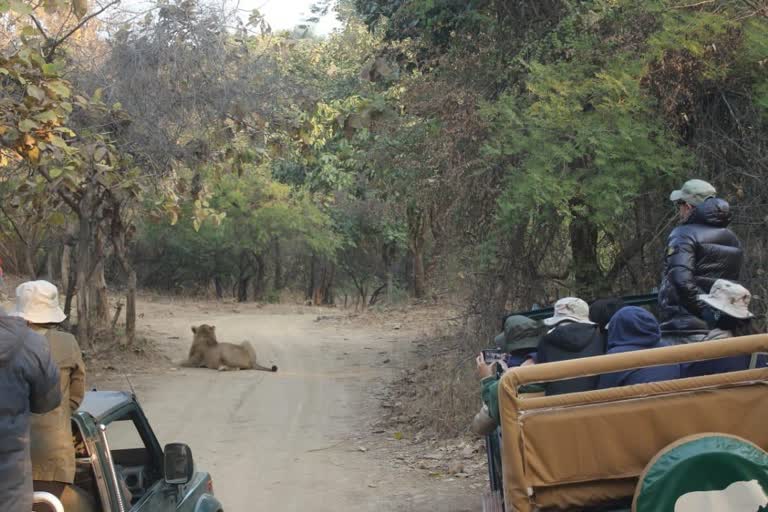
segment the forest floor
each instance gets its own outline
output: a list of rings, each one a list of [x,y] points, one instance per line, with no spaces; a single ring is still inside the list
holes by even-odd
[[[425,364],[419,360],[430,331],[451,316],[451,311],[438,307],[405,307],[356,315],[343,310],[284,305],[266,306],[182,299],[142,294],[138,306],[141,341],[131,348],[98,346],[88,356],[89,388],[135,390],[162,444],[179,440],[192,446],[197,466],[212,473],[216,493],[229,511],[260,509],[282,511],[306,510],[325,511],[475,512],[481,510],[481,495],[488,487],[483,442],[467,437],[444,439],[427,428],[416,417],[400,414],[402,401],[414,395],[412,374]],[[252,341],[262,365],[279,365],[277,374],[254,371],[226,372],[178,367],[185,357],[192,339],[191,325],[214,324],[219,341]]]

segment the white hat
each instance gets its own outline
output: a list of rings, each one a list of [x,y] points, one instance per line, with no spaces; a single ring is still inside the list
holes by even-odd
[[[709,294],[698,295],[698,299],[734,318],[745,319],[755,316],[748,310],[751,297],[750,292],[744,287],[736,283],[722,279],[718,279],[712,286]]]
[[[31,323],[39,324],[54,323],[59,323],[65,320],[66,316],[59,306],[57,287],[48,281],[39,280],[25,282],[19,285],[16,289],[16,311],[11,315],[20,317]]]
[[[584,300],[574,297],[566,297],[557,301],[554,306],[554,316],[543,320],[544,325],[553,326],[565,321],[593,324],[589,319],[589,306]]]

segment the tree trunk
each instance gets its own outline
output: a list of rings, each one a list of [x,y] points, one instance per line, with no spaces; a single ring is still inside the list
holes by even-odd
[[[423,250],[423,246],[416,245],[412,248],[414,273],[413,277],[414,281],[414,296],[417,298],[423,298],[426,294],[426,289],[424,265]]]
[[[126,303],[126,317],[125,329],[126,343],[130,345],[134,343],[136,332],[136,309],[137,275],[135,269],[131,263],[128,255],[127,244],[128,226],[124,223],[119,201],[114,201],[113,208],[113,214],[111,226],[111,238],[114,249],[114,254],[127,278]]]
[[[31,244],[26,244],[24,247],[24,252],[25,274],[32,279],[37,279],[37,273],[35,267],[34,254],[35,250]]]
[[[335,302],[334,286],[336,269],[333,263],[328,262],[324,273],[323,286],[323,304],[328,305],[333,305]]]
[[[90,216],[93,199],[93,191],[91,187],[87,186],[81,199],[78,212],[79,220],[77,246],[76,273],[77,305],[77,328],[76,335],[81,346],[91,348],[91,331],[88,299],[89,293],[88,279],[91,266],[91,258],[90,243],[92,236],[92,229]]]
[[[223,290],[223,285],[219,276],[216,276],[213,278],[216,296],[218,300],[222,300],[224,291]]]
[[[129,265],[127,287],[126,318],[126,335],[127,343],[131,344],[135,341],[136,325],[136,301],[137,279],[137,275],[133,267]]]
[[[274,259],[275,263],[274,274],[274,281],[273,286],[276,291],[282,290],[284,286],[283,279],[282,257],[281,252],[280,242],[278,238],[274,238]]]
[[[240,251],[239,262],[239,276],[237,282],[237,302],[246,302],[248,299],[248,288],[250,283],[251,277],[249,274],[249,270],[252,265],[250,258],[250,253],[244,249]]]
[[[107,328],[110,320],[109,315],[109,309],[108,290],[104,272],[104,262],[103,259],[96,264],[93,274],[93,285],[91,288],[91,294],[89,298],[89,302],[92,306],[95,322],[95,328],[102,330]]]
[[[317,257],[313,252],[310,259],[310,264],[306,294],[306,299],[314,301],[315,282],[316,264]]]
[[[572,266],[576,292],[578,296],[588,299],[598,295],[603,287],[603,275],[599,266],[597,253],[598,229],[591,221],[589,212],[579,208],[575,208],[569,231],[572,256]],[[577,203],[571,206],[579,206]]]
[[[67,244],[65,244],[62,250],[61,261],[61,282],[63,290],[70,290],[70,285],[71,281],[70,279],[71,257],[71,247]]]
[[[55,282],[55,274],[54,270],[55,264],[55,255],[54,251],[51,247],[46,254],[46,279],[50,282]]]
[[[386,290],[386,301],[389,305],[393,303],[394,279],[394,264],[396,256],[396,245],[393,243],[386,243],[383,248],[382,255],[386,270],[386,280],[385,284]]]
[[[411,205],[407,210],[409,241],[413,262],[413,290],[415,298],[423,298],[426,293],[426,283],[424,263],[424,252],[426,241],[427,216],[423,209]]]
[[[266,289],[266,264],[264,256],[260,254],[255,254],[253,255],[256,268],[256,272],[254,284],[254,300],[259,301],[263,300]]]
[[[88,302],[90,311],[95,321],[92,327],[101,331],[107,329],[110,321],[108,293],[104,272],[105,246],[104,234],[98,229],[94,234],[94,238],[93,251],[91,255],[93,267],[89,271],[89,291]]]
[[[242,277],[238,280],[237,291],[237,302],[247,302],[248,298],[248,286],[250,281],[250,277],[246,276]]]

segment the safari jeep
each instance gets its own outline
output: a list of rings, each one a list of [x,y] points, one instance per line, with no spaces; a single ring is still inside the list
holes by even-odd
[[[504,505],[507,512],[621,510],[637,512],[679,512],[768,511],[768,430],[768,367],[733,372],[552,396],[521,392],[528,385],[646,367],[768,352],[768,334],[726,339],[515,368],[505,372],[499,387]]]
[[[209,474],[195,470],[191,450],[187,445],[179,443],[168,444],[162,449],[135,397],[129,393],[109,391],[94,391],[86,393],[85,399],[72,419],[73,436],[76,448],[76,470],[75,485],[93,499],[99,512],[223,512],[223,507],[213,494],[212,480]],[[35,493],[35,503],[46,503],[51,511],[68,512],[55,497],[45,493]]]

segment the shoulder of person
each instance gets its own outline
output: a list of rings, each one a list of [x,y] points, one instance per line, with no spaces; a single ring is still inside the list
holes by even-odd
[[[46,335],[49,339],[54,340],[65,343],[78,343],[74,335],[68,332],[56,329],[51,329],[47,331]]]
[[[29,356],[36,358],[40,361],[45,361],[52,358],[50,344],[48,339],[42,335],[26,327],[17,332],[22,339],[22,350]]]
[[[50,348],[49,340],[40,333],[37,332],[25,326],[18,331],[18,335],[22,337],[23,341],[23,346],[27,349],[32,351],[43,350],[49,352]]]
[[[582,322],[569,322],[558,326],[548,334],[557,335],[580,333],[591,333],[598,330],[598,326],[597,324]]]
[[[69,332],[56,330],[52,330],[48,333],[50,341],[66,347],[74,357],[81,357],[81,352],[79,344],[75,336]]]
[[[699,224],[682,224],[677,226],[669,233],[667,246],[677,243],[683,243],[695,240],[696,235],[702,228],[707,229],[711,229],[710,226]]]

